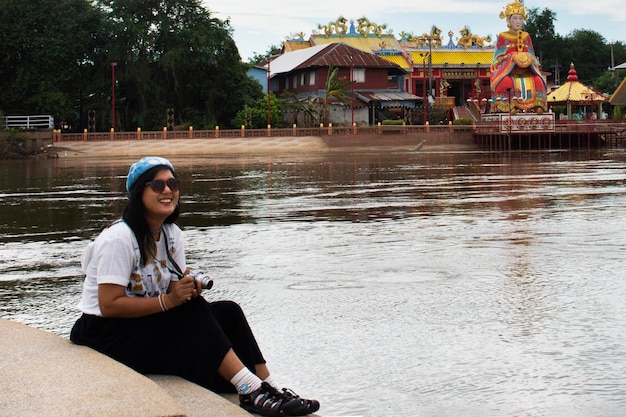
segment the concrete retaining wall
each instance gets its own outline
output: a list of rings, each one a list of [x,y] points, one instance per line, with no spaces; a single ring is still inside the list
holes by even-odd
[[[0,378],[0,415],[15,417],[87,417],[251,417],[247,412],[223,397],[183,379],[172,376],[144,376],[102,354],[83,346],[75,345],[65,338],[15,322],[0,319],[0,366],[2,378]]]

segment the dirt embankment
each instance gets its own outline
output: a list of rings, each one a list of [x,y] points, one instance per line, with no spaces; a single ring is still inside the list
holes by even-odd
[[[414,151],[419,149],[442,151],[468,150],[475,149],[471,136],[431,135],[400,135],[342,136],[266,137],[201,139],[163,139],[85,142],[55,142],[53,146],[59,157],[134,157],[147,155],[182,156],[242,155],[258,155],[336,152],[362,150]]]

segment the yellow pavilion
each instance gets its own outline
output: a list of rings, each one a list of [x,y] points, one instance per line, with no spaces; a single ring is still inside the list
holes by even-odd
[[[569,73],[566,82],[558,88],[548,93],[547,99],[548,103],[551,107],[560,105],[566,107],[566,115],[567,119],[574,119],[582,117],[588,117],[596,118],[601,111],[602,103],[609,98],[605,95],[585,85],[579,81],[575,68],[574,63],[571,63]],[[580,112],[573,113],[573,108],[578,107],[578,110],[582,110],[588,105],[591,109],[591,113],[583,112],[582,116]]]

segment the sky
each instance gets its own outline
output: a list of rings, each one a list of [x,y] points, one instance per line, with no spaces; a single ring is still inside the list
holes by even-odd
[[[482,36],[491,35],[493,40],[499,32],[507,29],[505,21],[499,19],[499,14],[508,1],[495,0],[418,0],[411,2],[383,2],[376,0],[345,1],[337,0],[296,1],[292,0],[204,0],[202,4],[221,20],[229,19],[234,32],[233,36],[243,61],[248,61],[255,53],[265,54],[272,45],[279,45],[293,34],[304,32],[306,40],[320,23],[325,25],[343,15],[348,21],[364,17],[379,25],[385,24],[397,36],[402,31],[416,35],[428,33],[433,25],[439,27],[446,35],[451,29],[454,33],[453,41],[460,36],[458,31],[467,25],[474,34]],[[549,9],[556,13],[555,31],[564,37],[576,29],[594,30],[603,36],[607,42],[620,41],[626,43],[626,5],[624,0],[524,0],[527,8]],[[606,65],[611,65],[609,56]],[[444,43],[450,39],[445,35]]]

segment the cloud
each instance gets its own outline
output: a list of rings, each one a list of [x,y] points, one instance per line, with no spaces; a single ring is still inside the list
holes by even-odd
[[[479,35],[495,35],[506,28],[497,15],[509,1],[495,0],[467,1],[461,0],[442,0],[411,2],[395,2],[382,4],[379,0],[362,0],[358,2],[341,2],[326,0],[295,3],[291,0],[269,0],[262,2],[255,0],[204,0],[204,5],[220,19],[230,18],[231,24],[235,31],[234,38],[245,61],[253,52],[265,53],[271,45],[278,45],[292,34],[303,32],[308,36],[316,29],[318,24],[327,24],[341,15],[349,19],[356,19],[365,16],[377,24],[384,24],[396,34],[402,31],[417,33],[427,32],[433,24],[446,31],[451,30],[458,36],[457,31],[466,25]],[[559,34],[566,35],[576,28],[596,31],[610,41],[626,39],[626,33],[621,23],[626,22],[626,8],[623,4],[624,0],[594,0],[590,2],[572,2],[568,0],[525,0],[526,8],[549,9],[556,13],[555,28]]]
[[[608,17],[610,21],[622,22],[626,20],[626,9],[623,0],[596,0],[585,2],[578,2],[574,3],[569,1],[557,0],[534,0],[532,1],[526,0],[525,4],[527,8],[549,9],[557,13],[557,18],[564,17],[565,19],[567,15],[582,16],[601,16]]]

